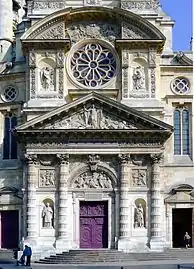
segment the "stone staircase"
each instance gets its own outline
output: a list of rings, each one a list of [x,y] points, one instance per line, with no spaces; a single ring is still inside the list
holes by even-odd
[[[169,249],[162,252],[135,253],[124,253],[117,250],[104,249],[102,250],[70,250],[69,252],[65,252],[47,257],[36,262],[40,264],[79,264],[112,263],[121,263],[121,262],[125,263],[135,261],[144,261],[175,260],[194,260],[194,249]]]

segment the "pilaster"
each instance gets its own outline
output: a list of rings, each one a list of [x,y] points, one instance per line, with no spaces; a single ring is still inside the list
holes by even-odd
[[[69,167],[69,155],[67,154],[61,155],[63,154],[58,154],[57,156],[59,163],[59,168],[60,172],[59,179],[59,192],[58,213],[58,236],[56,242],[56,248],[61,250],[65,250],[69,249],[69,235],[68,214],[68,187]]]
[[[151,231],[150,248],[154,250],[155,251],[162,251],[163,249],[163,244],[164,244],[162,236],[162,224],[163,226],[162,217],[162,211],[163,213],[162,206],[161,190],[160,181],[160,165],[162,158],[162,154],[152,154],[151,156],[150,154],[152,166],[152,173],[151,194]]]
[[[118,244],[118,249],[120,250],[127,251],[129,247],[128,245],[129,243],[130,232],[129,205],[128,191],[129,169],[128,165],[130,158],[129,154],[121,154],[120,156],[119,154],[120,166],[120,230]]]
[[[38,160],[37,155],[25,155],[27,166],[27,201],[26,212],[27,232],[27,236],[26,240],[32,245],[36,244],[37,234],[37,222],[36,203],[36,180],[38,177]]]

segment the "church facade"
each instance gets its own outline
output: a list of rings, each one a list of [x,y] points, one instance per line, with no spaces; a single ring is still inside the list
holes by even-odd
[[[194,222],[193,113],[193,71],[192,52],[174,52],[172,48],[172,29],[175,22],[163,11],[159,2],[154,0],[84,0],[80,1],[62,0],[48,1],[44,0],[16,1],[2,1],[0,17],[0,87],[1,94],[0,119],[1,142],[0,179],[1,248],[14,248],[21,242],[31,245],[36,258],[71,249],[93,249],[112,248],[127,252],[161,251],[165,248],[182,247],[185,232],[189,232],[194,246]]]

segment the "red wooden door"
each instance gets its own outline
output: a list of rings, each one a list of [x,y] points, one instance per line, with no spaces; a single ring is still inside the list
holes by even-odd
[[[12,211],[2,211],[0,212],[1,216],[1,248],[13,249],[18,247],[19,233],[19,218],[17,209]]]

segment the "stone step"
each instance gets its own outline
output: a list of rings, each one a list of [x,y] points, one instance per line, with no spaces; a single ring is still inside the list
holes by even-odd
[[[133,253],[125,253],[114,250],[106,249],[108,250],[70,250],[69,252],[65,252],[49,256],[51,257],[45,257],[44,259],[40,259],[37,263],[46,264],[72,264],[103,263],[111,262],[114,263],[122,262],[139,261],[150,261],[167,260],[188,259],[193,259],[194,255],[194,250],[190,249],[167,250],[163,252]]]

